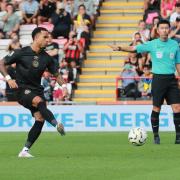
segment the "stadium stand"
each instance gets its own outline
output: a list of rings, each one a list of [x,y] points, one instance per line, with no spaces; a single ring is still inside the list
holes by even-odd
[[[169,4],[165,1],[159,2],[159,0],[100,0],[80,0],[68,1],[64,0],[58,1],[51,0],[53,7],[49,9],[51,15],[45,16],[43,7],[47,8],[48,1],[37,1],[41,12],[37,15],[36,24],[32,24],[28,22],[25,25],[23,10],[24,1],[19,1],[13,4],[15,12],[13,11],[19,19],[21,23],[18,32],[11,33],[12,35],[6,39],[7,35],[3,31],[4,17],[7,13],[8,3],[13,1],[4,1],[0,2],[0,59],[12,51],[11,45],[17,42],[23,47],[31,44],[32,40],[31,33],[36,26],[47,28],[53,35],[56,27],[54,18],[59,14],[58,24],[64,23],[61,18],[70,17],[72,22],[68,21],[68,30],[70,33],[61,34],[55,36],[51,43],[55,43],[58,45],[59,71],[67,83],[69,83],[69,94],[68,98],[54,98],[63,101],[72,101],[76,103],[83,103],[89,102],[98,103],[102,101],[107,102],[113,102],[117,101],[117,96],[116,89],[122,86],[122,73],[126,64],[130,64],[137,73],[138,77],[143,77],[144,73],[144,65],[152,67],[149,54],[129,54],[125,52],[113,52],[109,45],[115,44],[124,45],[135,45],[158,37],[157,30],[157,23],[161,16],[164,6],[166,9],[165,15],[169,14],[168,7],[171,11],[168,17],[172,23],[171,37],[179,42],[179,33],[178,29],[180,6],[179,1],[172,0],[173,3]],[[54,100],[53,94],[62,96],[61,88],[54,81],[53,77],[50,76],[47,82],[49,81],[52,95],[50,101]],[[74,47],[79,43],[83,49],[79,50]],[[78,8],[80,4],[84,4],[86,9]],[[148,80],[145,85],[140,87],[146,87]],[[140,82],[137,82],[137,86],[139,87]],[[56,4],[56,11],[53,5]],[[46,17],[44,19],[40,16]],[[16,46],[12,48],[17,49]],[[118,78],[120,82],[117,83]],[[53,92],[58,92],[57,94]]]
[[[108,0],[103,3],[100,12],[101,15],[98,19],[96,25],[96,30],[93,34],[92,43],[90,47],[90,50],[87,55],[87,59],[84,61],[84,65],[82,69],[82,75],[79,76],[78,90],[75,90],[73,101],[82,102],[87,102],[112,101],[110,102],[116,101],[116,94],[115,85],[116,77],[119,76],[124,64],[124,60],[128,53],[120,52],[113,52],[108,46],[108,44],[123,44],[127,45],[132,41],[131,34],[136,31],[138,22],[142,18],[143,10],[143,2],[134,0],[128,1],[112,1]]]
[[[89,49],[90,41],[90,36],[91,32],[94,27],[96,18],[98,16],[99,10],[101,4],[101,0],[85,1],[81,0],[69,1],[63,0],[59,1],[53,0],[42,0],[38,1],[34,0],[24,1],[26,0],[14,1],[0,1],[0,57],[1,59],[5,56],[10,53],[17,48],[24,47],[30,45],[32,41],[31,33],[37,26],[46,28],[54,35],[54,39],[48,44],[48,48],[46,50],[51,56],[54,53],[52,48],[58,49],[59,64],[58,62],[59,71],[62,75],[64,79],[69,85],[69,93],[68,97],[57,97],[57,94],[62,96],[63,94],[61,87],[57,85],[53,78],[53,77],[45,75],[41,78],[44,85],[51,89],[51,94],[48,100],[52,101],[55,99],[59,99],[62,101],[70,101],[73,94],[73,90],[77,87],[76,83],[77,79],[79,73],[81,73],[81,68],[83,60],[86,55],[86,50]],[[84,36],[85,33],[79,33],[74,27],[72,23],[77,16],[77,23],[80,19],[85,22],[84,16],[89,16],[91,21],[88,25],[88,36]],[[9,11],[14,16],[20,25],[18,31],[14,32],[10,32],[12,36],[9,36],[3,28],[6,22],[13,22],[8,15]],[[77,57],[76,53],[75,46],[77,46],[76,42],[81,43],[83,49]],[[84,4],[86,8],[84,12],[79,12],[77,4]],[[63,30],[67,24],[68,26],[68,31],[70,31],[70,34]],[[57,34],[55,32],[59,27],[62,31],[62,33],[58,30]],[[59,46],[59,48],[55,48],[54,43]],[[70,40],[73,39],[73,44],[67,44],[72,41]],[[66,50],[63,49],[66,44]],[[4,96],[3,99],[1,97],[0,100],[4,100]],[[87,15],[82,14],[87,12]],[[2,77],[1,79],[3,82],[4,80]],[[44,93],[46,93],[47,87]],[[83,16],[82,20],[80,17]],[[67,58],[69,58],[68,63]],[[51,47],[52,44],[54,47]],[[56,97],[53,95],[56,94]],[[46,13],[48,10],[48,14]]]

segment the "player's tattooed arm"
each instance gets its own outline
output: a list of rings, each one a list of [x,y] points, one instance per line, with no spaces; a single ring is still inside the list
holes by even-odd
[[[18,88],[18,85],[17,85],[15,80],[11,79],[10,75],[7,73],[6,64],[5,66],[4,60],[0,60],[0,72],[2,73],[10,87],[11,88]]]

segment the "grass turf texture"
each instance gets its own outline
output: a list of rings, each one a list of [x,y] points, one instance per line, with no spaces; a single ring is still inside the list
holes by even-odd
[[[33,146],[31,153],[36,157],[31,159],[21,159],[17,158],[17,155],[21,149],[25,139],[26,139],[27,133],[0,133],[0,179],[3,180],[9,179],[10,180],[76,180],[171,180],[179,180],[180,178],[179,174],[180,164],[180,145],[174,145],[174,133],[161,133],[161,145],[156,145],[152,144],[152,137],[151,133],[148,133],[149,137],[147,142],[144,146],[138,147],[129,144],[127,138],[128,133],[69,133],[64,137],[59,136],[57,133],[42,133],[40,138],[37,143]]]

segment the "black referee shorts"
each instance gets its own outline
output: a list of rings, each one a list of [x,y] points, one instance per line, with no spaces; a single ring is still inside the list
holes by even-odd
[[[165,99],[168,105],[175,104],[180,104],[180,89],[178,87],[178,83],[177,79],[176,79],[174,74],[170,75],[166,75],[154,74],[153,76],[152,85],[152,89],[153,105],[159,107],[164,103],[164,101]]]
[[[39,109],[33,106],[32,105],[32,101],[34,98],[34,97],[38,96],[42,98],[45,102],[46,101],[44,96],[43,91],[37,91],[26,88],[19,88],[18,91],[18,95],[17,100],[19,104],[20,104],[31,111],[32,116],[34,116],[34,113],[40,110],[37,110]]]

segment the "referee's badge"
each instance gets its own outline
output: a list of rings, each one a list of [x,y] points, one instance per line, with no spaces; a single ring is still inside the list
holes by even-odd
[[[31,90],[27,89],[24,91],[24,95],[25,93],[26,95],[31,93]]]
[[[174,53],[170,53],[170,59],[174,59],[175,55]]]
[[[156,53],[156,57],[159,59],[161,59],[163,57],[163,53],[161,51],[157,51]]]
[[[37,68],[38,66],[39,68],[39,63],[38,58],[39,60],[38,56],[34,56],[34,58],[32,62],[33,67]]]

